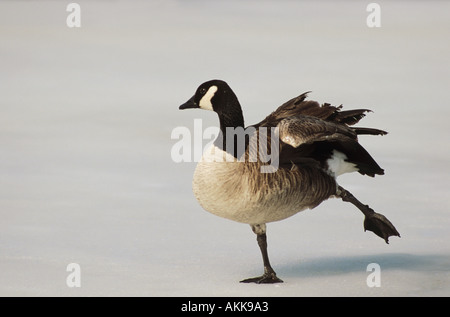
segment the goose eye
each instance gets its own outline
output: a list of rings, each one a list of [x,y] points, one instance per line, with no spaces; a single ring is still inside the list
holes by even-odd
[[[201,88],[200,90],[200,94],[204,95],[206,92],[206,88]]]

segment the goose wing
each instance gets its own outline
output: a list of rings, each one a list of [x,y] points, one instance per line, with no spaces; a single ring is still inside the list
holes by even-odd
[[[289,169],[294,165],[310,164],[312,161],[326,169],[327,161],[332,155],[335,150],[345,154],[347,162],[354,163],[361,174],[372,176],[376,174],[384,174],[383,170],[370,155],[358,142],[357,136],[361,134],[382,135],[388,133],[382,130],[371,128],[351,127],[363,118],[370,109],[358,109],[342,111],[342,106],[335,107],[327,103],[321,105],[315,101],[305,100],[308,93],[304,93],[286,102],[255,126],[278,127],[280,142],[280,165]]]
[[[285,102],[262,121],[255,126],[270,126],[274,127],[278,125],[280,121],[287,118],[303,116],[313,117],[319,119],[341,125],[351,126],[359,122],[363,118],[364,118],[367,112],[372,112],[368,109],[355,109],[342,111],[342,105],[337,107],[327,103],[320,105],[318,102],[310,100],[306,100],[309,92],[306,92]],[[360,134],[383,135],[388,133],[384,131],[372,128],[367,128],[354,127],[350,128],[358,135]],[[318,120],[315,124],[320,124]],[[295,124],[295,122],[290,122]]]
[[[357,136],[356,132],[347,126],[334,123],[310,116],[296,115],[281,120],[277,125],[279,129],[279,136],[281,141],[295,148],[299,147],[302,144],[308,144],[320,141],[330,141],[342,139],[351,139],[356,140]]]

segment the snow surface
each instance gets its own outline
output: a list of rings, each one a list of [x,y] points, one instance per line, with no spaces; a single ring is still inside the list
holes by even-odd
[[[368,2],[360,1],[115,1],[81,1],[81,28],[66,27],[66,1],[1,1],[0,8],[0,296],[423,296],[450,296],[449,104],[450,2],[381,1],[381,28],[369,28],[366,24]],[[362,228],[363,215],[351,205],[335,199],[281,222],[268,224],[269,255],[274,268],[285,283],[273,285],[240,284],[238,280],[262,273],[262,262],[254,235],[248,226],[221,219],[203,211],[192,196],[191,181],[195,163],[173,163],[171,131],[177,126],[193,127],[194,118],[202,118],[203,128],[219,125],[215,113],[197,110],[178,111],[178,106],[192,96],[199,83],[215,78],[226,79],[241,100],[247,124],[256,123],[286,100],[311,89],[311,99],[352,108],[364,107],[374,110],[360,124],[390,131],[386,137],[361,136],[361,141],[386,171],[386,176],[371,178],[355,174],[340,176],[340,184],[377,211],[389,217],[403,237],[390,239],[390,245]],[[68,288],[66,266],[73,262],[81,266],[81,288]],[[379,263],[381,270],[381,287],[367,287],[368,264]]]

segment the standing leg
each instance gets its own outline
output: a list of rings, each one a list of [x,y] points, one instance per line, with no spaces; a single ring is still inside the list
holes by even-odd
[[[339,185],[337,191],[337,196],[341,198],[343,201],[352,203],[354,205],[365,215],[364,225],[364,229],[374,232],[375,234],[384,239],[387,244],[389,236],[396,236],[400,237],[399,233],[391,222],[384,216],[375,212],[367,205],[363,204],[358,200],[348,191]]]
[[[264,274],[258,277],[246,279],[241,281],[243,283],[279,283],[284,282],[277,277],[275,272],[271,266],[269,260],[267,249],[266,224],[259,224],[257,225],[252,225],[252,230],[257,236],[257,241],[260,248],[263,260],[264,270]]]

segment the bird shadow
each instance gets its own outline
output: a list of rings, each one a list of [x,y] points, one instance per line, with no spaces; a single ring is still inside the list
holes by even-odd
[[[285,276],[305,277],[328,276],[352,273],[357,272],[366,271],[367,266],[371,263],[378,263],[383,270],[401,270],[431,272],[450,272],[450,255],[442,254],[414,254],[394,253],[392,254],[360,255],[340,257],[324,257],[309,259],[302,261],[278,266],[278,271]]]

